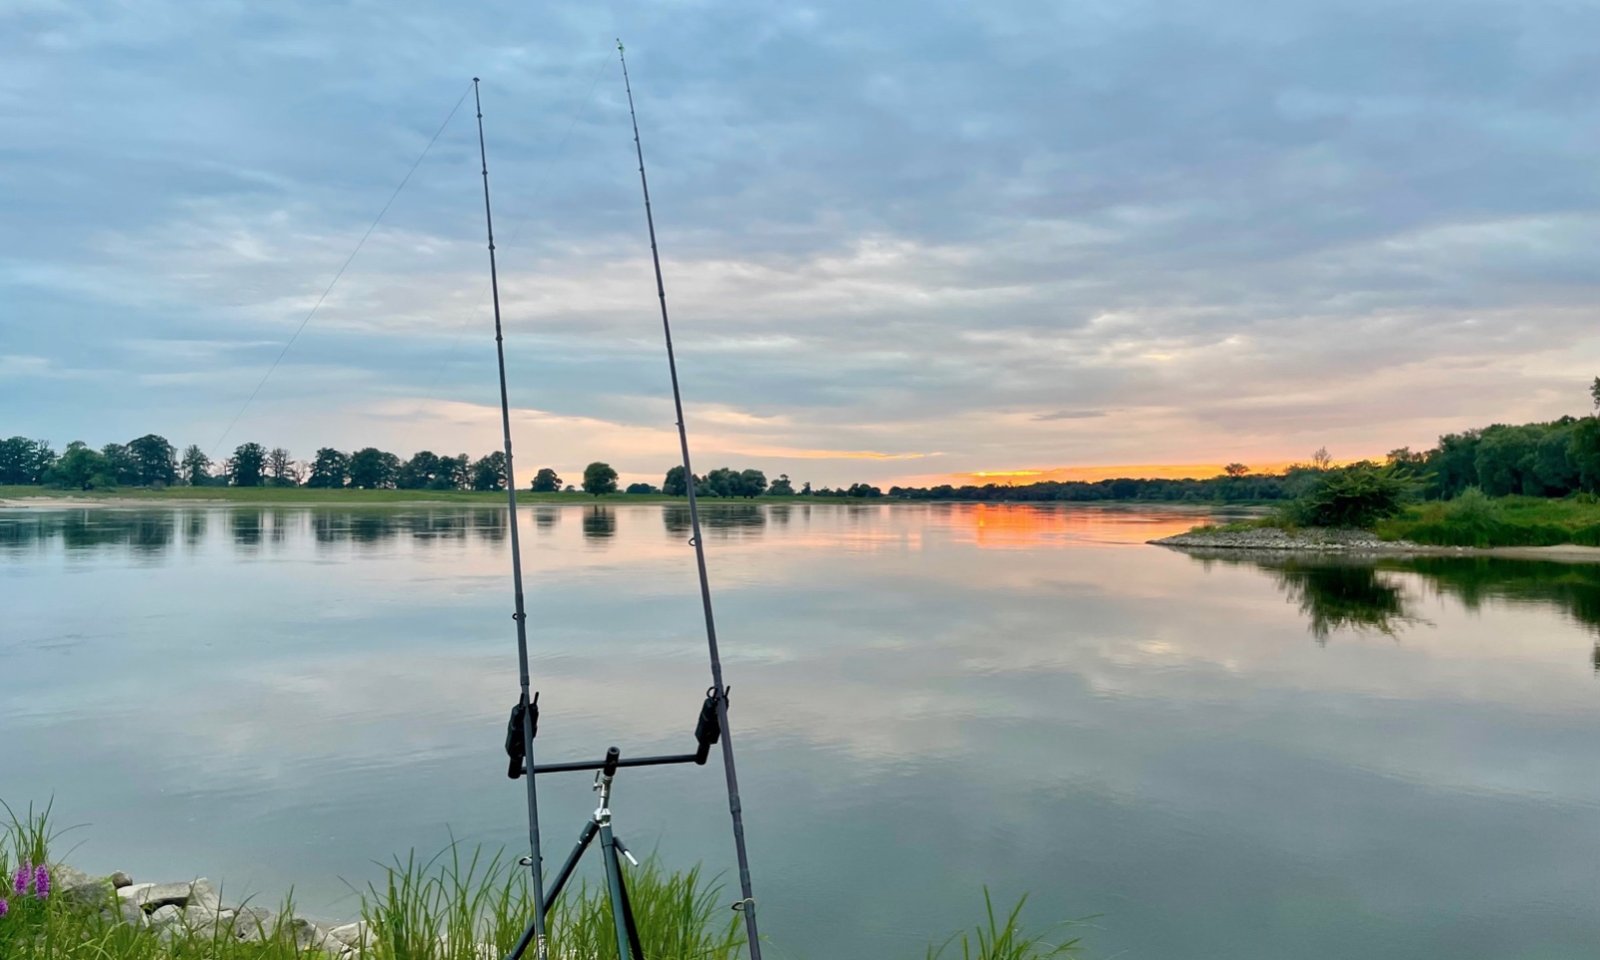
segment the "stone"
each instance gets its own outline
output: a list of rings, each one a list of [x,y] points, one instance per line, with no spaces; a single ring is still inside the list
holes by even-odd
[[[313,922],[300,918],[292,918],[288,921],[287,928],[293,938],[298,950],[316,950],[326,952],[337,952],[342,950],[346,945],[332,937],[329,932]]]
[[[221,902],[220,895],[206,878],[199,878],[192,882],[190,897],[186,904],[187,907],[198,907],[214,913],[221,908]]]
[[[329,932],[331,937],[350,948],[367,948],[372,946],[373,937],[365,920],[333,927]]]
[[[49,864],[47,868],[54,889],[63,890],[88,884],[97,879],[89,875],[64,864]]]
[[[150,925],[157,928],[164,927],[180,922],[183,916],[182,908],[174,904],[168,903],[158,907],[149,914]]]
[[[190,883],[170,883],[166,884],[153,884],[142,896],[142,905],[146,911],[152,914],[161,907],[170,905],[180,908],[186,906],[192,892]]]
[[[118,903],[120,919],[125,924],[141,928],[147,925],[148,919],[141,906],[131,899],[119,899]]]
[[[74,904],[85,907],[97,907],[111,904],[115,899],[115,890],[109,879],[91,879],[85,878],[76,882],[66,883],[56,887],[57,895]]]
[[[108,878],[113,886],[118,889],[124,888],[132,885],[133,881],[130,875],[123,871],[115,871]]]
[[[250,941],[260,941],[270,936],[277,928],[277,918],[272,912],[259,907],[241,906],[235,912],[231,926],[234,937],[239,940]]]
[[[139,884],[131,884],[117,889],[116,893],[119,899],[125,902],[131,902],[140,905],[144,904],[143,895],[156,885],[152,883],[141,883]]]

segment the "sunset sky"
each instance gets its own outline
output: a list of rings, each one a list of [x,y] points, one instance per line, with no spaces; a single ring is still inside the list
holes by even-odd
[[[19,0],[0,9],[0,434],[107,443],[153,431],[222,455],[247,439],[309,457],[319,445],[483,454],[498,445],[493,344],[469,78],[483,77],[521,480],[546,463],[572,477],[593,458],[654,481],[676,457],[671,408],[625,103],[612,37],[623,35],[635,84],[698,467],[753,465],[816,483],[963,480],[983,471],[1018,478],[1211,470],[1231,460],[1259,466],[1306,458],[1321,445],[1342,460],[1429,444],[1444,430],[1585,412],[1600,358],[1594,251],[1600,247],[1600,6],[1461,0],[1426,2],[736,3],[73,3]],[[249,397],[429,140],[459,102],[441,135],[334,290],[249,405]]]

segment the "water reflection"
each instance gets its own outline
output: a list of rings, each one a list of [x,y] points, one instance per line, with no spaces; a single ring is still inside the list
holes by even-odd
[[[582,527],[584,539],[591,541],[607,541],[615,536],[617,527],[616,517],[610,508],[596,505],[585,510]]]
[[[1473,613],[1492,603],[1553,607],[1597,636],[1591,657],[1594,668],[1600,673],[1600,564],[1480,557],[1399,557],[1375,559],[1324,557],[1247,557],[1219,551],[1194,557],[1203,564],[1254,567],[1269,574],[1306,618],[1309,631],[1321,644],[1340,631],[1371,631],[1393,636],[1406,625],[1427,622],[1415,612],[1420,596],[1407,592],[1408,582],[1415,584],[1421,594],[1450,598]]]

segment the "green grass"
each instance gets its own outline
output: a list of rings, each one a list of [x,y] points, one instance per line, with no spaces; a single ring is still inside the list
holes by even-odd
[[[304,925],[293,921],[293,904],[287,901],[247,940],[234,936],[239,924],[190,931],[178,923],[161,932],[120,922],[115,897],[106,882],[69,889],[59,881],[48,897],[13,894],[12,880],[18,865],[51,862],[50,809],[16,812],[4,806],[10,822],[0,824],[0,896],[8,899],[8,912],[0,918],[0,959],[16,960],[330,960],[331,955],[307,944]],[[438,855],[422,861],[413,854],[388,864],[383,880],[358,893],[371,940],[358,954],[364,960],[483,960],[504,955],[517,942],[531,913],[529,872],[509,856],[454,844]],[[652,859],[628,872],[629,889],[645,954],[651,960],[735,960],[745,955],[742,921],[726,907],[728,898],[720,883],[699,871],[667,872]],[[1021,922],[1022,900],[1002,916],[984,890],[985,916],[977,926],[926,949],[926,960],[1043,960],[1076,952],[1077,940],[1060,941],[1025,930]],[[565,892],[550,916],[550,955],[568,960],[607,960],[616,956],[611,912],[603,888],[581,883]],[[786,957],[805,956],[804,944],[791,944],[780,951]]]
[[[1600,500],[1583,496],[1555,499],[1515,496],[1491,498],[1472,488],[1453,500],[1409,505],[1398,516],[1377,522],[1372,529],[1381,539],[1408,541],[1424,545],[1487,548],[1498,547],[1571,545],[1600,546]],[[1234,533],[1263,528],[1294,530],[1299,526],[1292,511],[1279,511],[1270,516],[1222,524],[1204,524],[1190,529],[1191,534]]]
[[[1378,523],[1375,530],[1383,539],[1404,540],[1431,545],[1476,547],[1577,545],[1600,546],[1600,505],[1590,498],[1576,497],[1557,500],[1516,496],[1490,499],[1473,489],[1452,500],[1414,505],[1395,518]]]

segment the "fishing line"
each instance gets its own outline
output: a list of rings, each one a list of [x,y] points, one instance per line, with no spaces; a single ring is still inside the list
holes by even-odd
[[[213,460],[232,430],[280,364],[297,339],[318,311],[398,197],[451,121],[472,89],[470,84],[462,94],[394,190],[378,213],[272,363],[213,446],[211,453]]]

